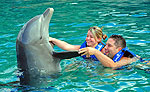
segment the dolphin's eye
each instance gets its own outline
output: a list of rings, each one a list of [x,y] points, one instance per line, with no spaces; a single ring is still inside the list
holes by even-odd
[[[40,38],[41,41],[42,37],[42,35]]]

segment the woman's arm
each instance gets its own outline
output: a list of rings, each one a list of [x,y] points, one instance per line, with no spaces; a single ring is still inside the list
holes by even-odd
[[[73,50],[79,50],[80,49],[80,45],[72,45],[64,41],[58,40],[59,39],[49,37],[49,42],[52,42],[60,48],[64,50],[70,51]]]

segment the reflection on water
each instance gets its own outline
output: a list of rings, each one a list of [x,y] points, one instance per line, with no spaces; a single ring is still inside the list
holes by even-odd
[[[40,91],[38,90],[45,91],[109,91],[113,92],[118,91],[136,91],[141,92],[150,90],[150,64],[138,61],[129,68],[122,70],[113,70],[109,68],[104,67],[99,63],[89,61],[85,61],[81,57],[61,61],[62,70],[62,74],[59,78],[55,79],[50,79],[48,85],[51,85],[47,88],[38,88],[22,86],[19,85],[19,80],[17,77],[17,66],[15,44],[16,38],[21,27],[30,19],[36,15],[43,13],[44,10],[49,7],[53,7],[55,11],[50,24],[50,36],[66,41],[73,44],[81,44],[85,39],[86,33],[90,26],[95,26],[95,25],[100,27],[104,26],[104,34],[107,34],[109,36],[113,34],[120,34],[126,39],[128,48],[135,53],[140,56],[145,60],[150,61],[150,40],[149,36],[150,30],[150,0],[75,0],[57,0],[53,1],[49,0],[44,0],[40,1],[34,0],[12,0],[14,1],[6,0],[1,0],[0,7],[1,5],[0,21],[1,19],[0,26],[0,68],[0,91]],[[57,51],[62,51],[59,47],[53,48]]]

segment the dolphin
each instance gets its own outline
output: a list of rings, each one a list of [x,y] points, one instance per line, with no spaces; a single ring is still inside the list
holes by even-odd
[[[16,42],[16,46],[17,62],[19,71],[21,71],[20,78],[20,84],[23,85],[27,85],[32,86],[39,87],[47,85],[49,81],[48,81],[51,76],[57,74],[59,74],[61,71],[60,61],[63,59],[68,59],[74,57],[80,56],[78,53],[78,51],[73,51],[59,52],[55,52],[52,45],[50,44],[49,39],[49,25],[51,18],[53,14],[54,9],[52,8],[47,8],[43,14],[39,15],[36,16],[31,19],[23,26],[18,34]]]

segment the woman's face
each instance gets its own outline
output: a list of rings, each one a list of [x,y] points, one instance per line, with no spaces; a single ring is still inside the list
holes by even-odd
[[[93,35],[91,31],[88,31],[86,39],[87,44],[89,47],[93,47],[98,44],[98,40],[97,42]]]

